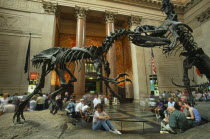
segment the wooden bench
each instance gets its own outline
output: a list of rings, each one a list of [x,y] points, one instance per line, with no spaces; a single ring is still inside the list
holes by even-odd
[[[141,133],[144,133],[144,123],[149,121],[143,120],[132,120],[118,119],[109,119],[112,121],[117,121],[121,122],[121,132],[122,130],[122,123],[125,122],[142,122],[143,124],[143,131],[142,129],[143,132]]]

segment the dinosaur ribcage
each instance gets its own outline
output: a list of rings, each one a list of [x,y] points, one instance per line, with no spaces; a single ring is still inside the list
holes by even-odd
[[[194,38],[191,33],[189,29],[182,25],[178,25],[180,26],[177,26],[176,31],[179,36],[179,40],[180,42],[183,46],[186,51],[189,52],[196,50],[197,50],[197,44],[194,40]]]

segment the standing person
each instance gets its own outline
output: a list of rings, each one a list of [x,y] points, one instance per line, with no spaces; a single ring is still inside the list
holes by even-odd
[[[58,94],[56,97],[56,101],[60,110],[62,110],[63,103],[61,98],[61,94]]]
[[[28,93],[25,92],[21,99],[21,101],[25,101],[25,100],[27,97]]]
[[[106,95],[104,98],[104,104],[107,105],[108,105],[109,101],[108,103],[108,99]]]
[[[37,102],[36,101],[36,97],[33,97],[29,103],[29,110],[32,111],[36,110]]]
[[[206,92],[202,94],[203,97],[203,101],[207,101],[207,93]]]
[[[45,93],[42,94],[44,95],[42,95],[44,99],[43,110],[46,109],[45,106],[45,104],[47,97]]]
[[[115,128],[109,119],[110,119],[110,116],[106,114],[103,110],[103,106],[102,104],[98,104],[96,107],[96,109],[95,113],[93,117],[93,121],[92,128],[94,130],[100,130],[102,127],[107,131],[117,134],[122,134],[116,129]]]
[[[201,118],[200,113],[197,111],[198,110],[193,107],[192,108],[190,103],[184,103],[184,106],[188,109],[190,114],[187,118],[192,120],[192,125],[193,127],[198,126],[199,126],[201,122]]]
[[[18,106],[20,101],[18,97],[18,95],[19,94],[15,93],[12,100],[12,104],[14,104],[16,108],[16,110]]]
[[[46,94],[45,105],[45,109],[48,109],[49,107],[49,98],[50,100],[49,94]]]
[[[7,105],[6,103],[3,108],[3,113],[11,113],[15,112],[15,105],[12,104],[12,100],[9,100]]]
[[[97,94],[94,99],[93,101],[94,107],[95,108],[97,104],[101,103],[101,100],[98,94]]]
[[[40,95],[37,99],[36,101],[37,103],[37,110],[43,110],[44,106],[44,98],[41,93]]]
[[[84,99],[80,99],[80,104],[79,102],[76,106],[75,112],[76,110],[76,115],[78,118],[82,117],[83,118],[84,117],[82,113],[82,109],[84,105]]]

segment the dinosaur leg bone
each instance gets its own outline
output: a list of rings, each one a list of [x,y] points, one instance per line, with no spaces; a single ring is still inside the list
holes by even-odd
[[[122,80],[117,80],[120,78],[126,76],[128,76],[128,74],[124,73],[120,73],[118,77],[112,78],[108,78],[101,76],[103,75],[99,76],[98,75],[98,79],[100,79],[106,82],[109,82],[118,86],[118,87],[122,87],[118,85],[120,83],[125,81],[129,81],[132,82],[130,79],[126,78]]]
[[[189,94],[189,99],[191,104],[194,105],[194,101],[192,93],[192,90],[190,84],[190,80],[188,76],[188,70],[192,68],[191,64],[189,67],[189,60],[187,57],[183,62],[184,73],[183,77],[183,81],[186,88]]]
[[[65,90],[62,86],[61,88],[52,93],[51,92],[50,98],[50,102],[51,100],[52,107],[50,111],[52,114],[56,114],[58,110],[59,109],[58,104],[55,98],[56,98],[57,95],[63,92],[65,92]]]
[[[39,84],[38,84],[33,92],[32,94],[31,92],[31,94],[27,96],[25,100],[19,104],[18,108],[13,117],[13,122],[16,123],[21,123],[21,117],[24,121],[25,119],[23,113],[24,109],[27,105],[31,98],[35,95],[41,93],[41,89],[44,87],[44,83],[46,74],[48,71],[46,71],[46,63],[44,63],[42,67],[41,79],[40,80]]]

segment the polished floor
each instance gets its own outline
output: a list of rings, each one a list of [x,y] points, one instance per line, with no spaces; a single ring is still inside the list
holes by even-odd
[[[138,104],[128,103],[130,104],[125,104],[113,105],[112,107],[108,106],[105,107],[105,112],[106,112],[110,115],[112,122],[116,128],[120,130],[122,133],[127,134],[125,133],[134,134],[146,134],[159,133],[160,131],[160,119],[157,119],[154,114],[147,109],[142,107]],[[121,120],[125,121],[121,123],[120,119]],[[143,123],[142,121],[147,121]],[[143,128],[144,125],[144,130]]]

